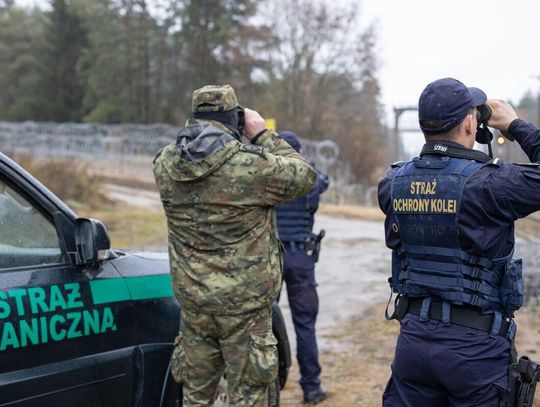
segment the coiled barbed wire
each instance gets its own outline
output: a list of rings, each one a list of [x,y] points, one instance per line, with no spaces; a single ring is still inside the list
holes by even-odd
[[[180,128],[166,124],[96,124],[62,123],[25,121],[27,122],[0,122],[0,144],[3,150],[51,156],[74,156],[87,157],[95,155],[114,158],[120,156],[125,160],[134,159],[138,156],[152,156],[161,148],[175,140]],[[339,156],[339,146],[332,140],[315,141],[302,138],[301,141],[305,155],[318,166],[327,167],[335,163]]]

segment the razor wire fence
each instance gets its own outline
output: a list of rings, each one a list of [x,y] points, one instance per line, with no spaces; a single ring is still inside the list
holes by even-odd
[[[152,159],[159,149],[175,141],[180,128],[166,124],[138,124],[122,123],[116,124],[35,122],[0,122],[0,144],[2,151],[14,154],[28,154],[42,159],[61,158],[77,158],[83,160],[96,174],[114,177],[133,178],[149,181],[153,179],[151,168]],[[300,138],[304,155],[321,171],[330,175],[331,187],[325,199],[337,203],[365,203],[371,201],[369,189],[353,183],[351,173],[347,164],[339,161],[340,150],[338,144],[332,140],[313,140]]]
[[[152,156],[162,147],[168,144],[175,138],[178,128],[165,124],[140,125],[136,124],[114,124],[110,125],[98,124],[90,124],[39,122],[24,122],[20,123],[0,122],[0,142],[3,147],[15,152],[19,152],[61,157],[90,157],[136,159],[140,156]]]

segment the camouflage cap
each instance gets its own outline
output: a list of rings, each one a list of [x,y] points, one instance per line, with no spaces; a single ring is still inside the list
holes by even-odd
[[[229,85],[208,85],[193,91],[192,102],[192,112],[218,112],[231,110],[239,105],[233,88]]]

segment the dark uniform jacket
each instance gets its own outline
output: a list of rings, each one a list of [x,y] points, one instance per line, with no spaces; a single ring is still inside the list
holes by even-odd
[[[303,197],[290,201],[279,204],[276,209],[277,215],[277,222],[280,240],[284,242],[305,242],[313,237],[312,231],[314,223],[314,215],[317,210],[319,205],[320,195],[326,191],[329,185],[329,177],[317,170],[317,182],[309,192]]]
[[[533,164],[513,164],[501,162],[497,165],[485,166],[472,174],[464,188],[460,210],[458,216],[458,230],[462,248],[476,255],[492,258],[501,258],[512,252],[514,244],[514,221],[540,209],[540,165],[540,130],[530,123],[517,119],[510,124],[509,132],[513,135]],[[389,248],[396,249],[400,242],[399,237],[392,229],[392,225],[395,221],[391,200],[391,192],[392,180],[398,168],[392,168],[380,182],[378,192],[380,208],[386,214],[385,227],[386,243]],[[444,142],[457,149],[468,150],[456,143]],[[436,159],[446,156],[442,150],[431,158]]]

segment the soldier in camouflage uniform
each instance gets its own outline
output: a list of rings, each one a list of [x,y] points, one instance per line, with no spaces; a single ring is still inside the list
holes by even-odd
[[[225,372],[228,383],[230,406],[263,406],[267,386],[277,378],[277,361],[276,338],[272,334],[270,305],[276,298],[281,287],[282,266],[280,244],[278,240],[274,206],[280,202],[300,197],[309,191],[316,180],[316,172],[299,154],[273,132],[265,129],[264,120],[257,112],[239,106],[233,88],[226,86],[204,86],[193,92],[193,117],[179,133],[176,142],[165,147],[154,159],[154,174],[168,222],[170,259],[174,291],[182,306],[181,328],[172,357],[172,372],[176,381],[183,383],[183,406],[211,406],[221,377]],[[246,119],[243,134],[252,144],[240,142],[243,113]]]

